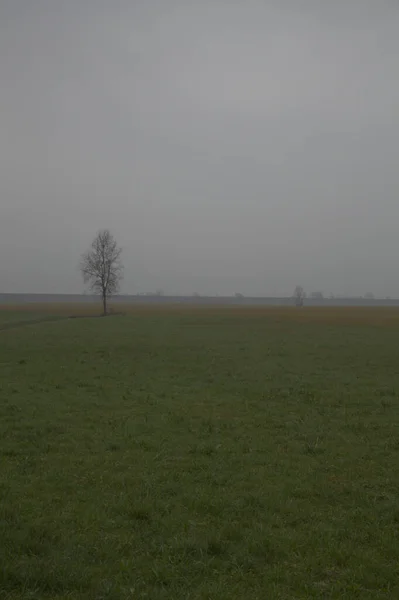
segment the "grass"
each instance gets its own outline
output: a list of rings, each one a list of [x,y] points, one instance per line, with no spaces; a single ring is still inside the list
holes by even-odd
[[[399,598],[399,385],[398,354],[399,311],[394,309],[275,309],[168,307],[123,307],[127,315],[102,319],[66,319],[31,323],[52,316],[65,317],[83,310],[89,315],[94,307],[51,306],[0,310],[0,323],[14,323],[0,332],[0,598],[16,600],[136,599],[281,600],[346,598],[373,599]]]

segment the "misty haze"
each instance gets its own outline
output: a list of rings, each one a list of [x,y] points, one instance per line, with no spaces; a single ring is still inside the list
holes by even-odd
[[[84,290],[76,264],[96,231],[109,226],[125,250],[124,294],[137,294],[160,289],[169,294],[291,296],[295,286],[341,295],[362,296],[370,291],[381,298],[399,296],[397,225],[399,218],[397,157],[399,153],[399,81],[397,75],[399,8],[392,0],[332,3],[286,2],[213,3],[100,1],[3,0],[0,5],[0,194],[0,248],[2,258],[0,292],[80,293]]]
[[[399,598],[399,168],[399,0],[276,1],[102,0],[0,0],[0,599],[11,600],[394,600]]]

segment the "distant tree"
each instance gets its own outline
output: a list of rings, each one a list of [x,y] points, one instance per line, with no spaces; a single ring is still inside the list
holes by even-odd
[[[155,293],[155,297],[156,296],[160,297],[164,295],[164,293],[162,289],[157,289]]]
[[[294,291],[293,298],[297,307],[302,307],[304,303],[304,300],[306,296],[305,292],[302,286],[298,285],[297,284]]]
[[[108,229],[99,231],[93,241],[89,250],[81,256],[80,269],[85,284],[89,284],[92,291],[97,294],[101,295],[103,307],[103,314],[107,315],[107,306],[108,298],[118,292],[123,274],[123,266],[121,260],[122,249],[118,245],[118,243]]]
[[[311,299],[322,300],[324,297],[323,293],[319,291],[315,291],[310,294]]]
[[[243,299],[244,297],[245,296],[241,293],[235,293],[235,298],[238,299]]]
[[[371,300],[374,299],[374,294],[370,292],[369,292],[365,294],[364,298],[367,299]]]

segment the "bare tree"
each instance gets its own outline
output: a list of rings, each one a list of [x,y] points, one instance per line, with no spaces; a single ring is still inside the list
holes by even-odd
[[[81,258],[80,267],[84,282],[89,284],[92,291],[97,294],[101,294],[103,306],[103,314],[107,315],[107,302],[109,297],[113,295],[119,290],[120,284],[123,274],[123,266],[121,260],[122,247],[120,248],[110,231],[106,229],[98,232],[91,245],[90,250],[83,254]]]
[[[304,303],[304,300],[306,296],[305,292],[302,286],[297,285],[294,291],[293,298],[297,307],[302,307]]]

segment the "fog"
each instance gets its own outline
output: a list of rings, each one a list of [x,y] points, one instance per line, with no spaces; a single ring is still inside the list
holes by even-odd
[[[0,292],[80,293],[84,288],[76,265],[99,228],[108,227],[124,249],[125,276],[122,292],[133,293],[162,289],[167,293],[290,295],[297,283],[306,289],[354,295],[370,292],[399,297],[399,76],[399,4],[396,0],[319,2],[211,1],[47,0],[0,0]]]

